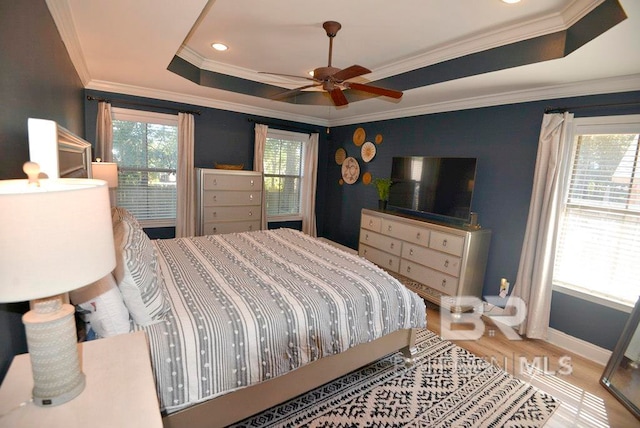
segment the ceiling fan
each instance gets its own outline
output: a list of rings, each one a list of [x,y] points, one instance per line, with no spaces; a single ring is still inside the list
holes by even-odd
[[[304,79],[313,81],[314,83],[303,86],[277,94],[272,99],[280,99],[294,96],[306,89],[321,86],[324,90],[328,92],[333,102],[337,106],[343,106],[348,104],[348,100],[344,94],[342,89],[350,89],[362,91],[377,95],[385,96],[397,99],[401,98],[403,93],[399,91],[388,89],[367,84],[352,82],[348,82],[348,80],[371,72],[370,70],[359,65],[353,65],[344,69],[340,69],[332,66],[332,57],[333,39],[341,28],[341,24],[333,20],[322,23],[330,42],[329,47],[328,66],[316,68],[313,72],[313,77],[309,77],[267,72],[260,72],[260,73],[284,76]]]

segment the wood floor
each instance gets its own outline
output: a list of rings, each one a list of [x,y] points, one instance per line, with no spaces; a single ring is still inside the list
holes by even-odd
[[[516,341],[510,340],[488,319],[483,318],[485,327],[482,337],[477,340],[451,340],[451,341],[523,380],[554,396],[561,401],[561,406],[544,428],[567,427],[640,427],[640,422],[599,383],[604,367],[599,364],[559,348],[544,341],[527,339]],[[427,319],[427,328],[441,335],[439,307],[428,302]],[[519,367],[524,360],[530,366]]]

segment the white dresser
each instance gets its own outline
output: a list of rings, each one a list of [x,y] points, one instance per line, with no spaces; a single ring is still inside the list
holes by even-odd
[[[262,173],[253,171],[212,169],[196,168],[197,204],[197,214],[196,235],[203,235],[218,234],[256,230],[261,229],[261,221],[262,209],[261,205],[263,180]]]
[[[361,215],[359,246],[359,255],[375,263],[389,272],[422,297],[439,305],[441,296],[473,296],[481,298],[491,233],[489,229],[476,229],[448,226],[409,217],[371,210],[363,209]]]

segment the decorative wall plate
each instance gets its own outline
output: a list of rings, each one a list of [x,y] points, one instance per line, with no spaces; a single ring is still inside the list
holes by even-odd
[[[342,165],[342,175],[343,179],[346,184],[352,184],[356,182],[359,176],[360,172],[360,167],[357,160],[352,157],[347,157],[344,161]]]
[[[381,134],[377,134],[375,137],[375,143],[378,144],[382,143],[383,139],[382,135]]]
[[[370,172],[366,172],[362,174],[362,182],[364,185],[368,185],[370,184],[372,180],[372,176]]]
[[[336,150],[335,155],[335,160],[338,165],[342,165],[346,157],[346,151],[343,149],[345,148],[340,148]]]
[[[353,141],[355,145],[359,147],[360,146],[364,143],[365,137],[365,133],[364,129],[360,127],[355,130],[353,136]]]
[[[369,162],[375,157],[376,153],[376,149],[375,145],[371,142],[366,142],[362,145],[361,150],[361,155],[364,162]]]

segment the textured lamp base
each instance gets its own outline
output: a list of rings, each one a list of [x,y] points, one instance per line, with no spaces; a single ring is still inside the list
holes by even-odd
[[[22,316],[25,327],[34,380],[33,399],[35,404],[43,407],[59,405],[71,400],[80,394],[85,386],[85,377],[81,370],[76,334],[74,314],[75,308],[68,304],[62,304],[62,299],[58,296],[47,300],[38,300],[33,302],[33,309]]]

